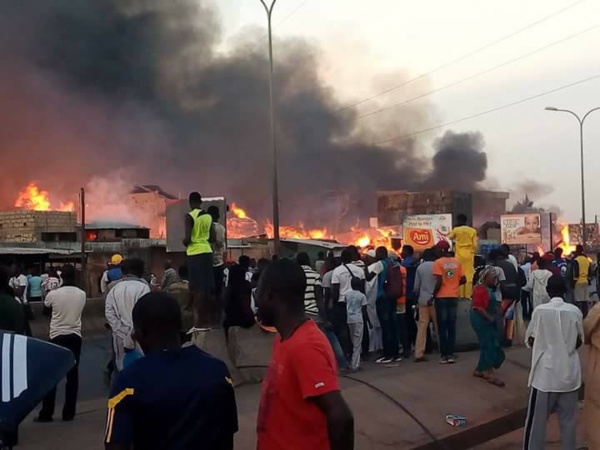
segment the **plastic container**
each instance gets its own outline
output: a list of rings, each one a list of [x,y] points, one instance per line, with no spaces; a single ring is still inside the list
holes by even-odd
[[[451,414],[447,414],[446,417],[446,422],[450,425],[454,427],[462,427],[466,425],[467,421],[466,417],[458,415]]]

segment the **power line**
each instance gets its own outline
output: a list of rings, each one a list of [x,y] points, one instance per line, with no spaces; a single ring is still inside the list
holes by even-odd
[[[452,65],[464,60],[478,53],[494,46],[523,32],[557,16],[579,5],[588,0],[579,0],[563,8],[521,28],[485,45],[459,57],[443,64],[427,72],[406,81],[400,84],[387,89],[367,98],[357,102],[341,107],[338,112],[355,107],[399,89],[433,74]]]
[[[521,104],[574,86],[596,79],[600,78],[600,73],[592,76],[566,85],[532,96],[510,103],[455,120],[447,122],[421,130],[415,132],[397,136],[380,141],[373,144],[377,146],[401,139],[408,138],[431,131],[432,131],[469,120],[489,114]]]
[[[419,95],[365,114],[358,117],[359,120],[383,112],[428,96],[458,85],[478,77],[492,72],[498,69],[531,56],[535,54],[548,49],[596,29],[600,27],[600,23],[581,31],[539,48],[499,64],[456,81]]]
[[[280,26],[296,13],[299,9],[303,7],[309,0],[304,0],[297,6],[285,17],[274,26],[274,28],[278,28]]]

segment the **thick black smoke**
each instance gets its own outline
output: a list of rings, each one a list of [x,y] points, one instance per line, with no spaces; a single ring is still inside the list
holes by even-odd
[[[466,133],[455,133],[448,130],[435,144],[436,153],[433,158],[433,170],[425,182],[423,187],[429,189],[452,189],[469,192],[478,188],[477,184],[485,180],[487,168],[487,154],[483,151],[485,144],[482,134],[478,132]]]
[[[51,191],[74,192],[92,176],[126,170],[133,183],[157,183],[177,194],[194,188],[208,195],[224,194],[260,214],[267,214],[270,208],[271,154],[268,136],[268,74],[263,30],[229,47],[226,53],[216,50],[222,43],[218,18],[214,11],[197,0],[2,0],[0,7],[0,100],[0,144],[4,165],[0,198],[5,205],[28,180],[37,180]],[[281,159],[281,199],[283,219],[294,220],[319,207],[335,209],[340,199],[352,198],[351,207],[363,211],[374,206],[373,192],[377,189],[404,189],[422,186],[469,189],[485,178],[486,163],[482,139],[475,135],[445,135],[433,160],[433,175],[426,175],[427,162],[414,139],[403,139],[392,147],[373,146],[351,110],[341,112],[333,92],[319,81],[317,51],[302,40],[275,41],[277,129]],[[408,134],[427,125],[427,106],[417,106],[405,110],[378,138]]]

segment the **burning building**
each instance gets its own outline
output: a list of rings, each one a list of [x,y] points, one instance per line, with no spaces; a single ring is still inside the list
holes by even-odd
[[[470,193],[447,190],[440,190],[436,191],[423,191],[419,192],[401,191],[378,191],[377,210],[377,216],[380,225],[389,226],[402,225],[406,216],[425,214],[451,214],[455,216],[459,214],[465,214],[476,228],[490,221],[500,221],[500,217],[506,210],[506,204],[509,194],[504,192],[476,191]]]
[[[137,185],[128,193],[128,202],[131,206],[139,215],[143,225],[150,230],[152,237],[160,239],[166,239],[166,210],[168,205],[177,201],[178,197],[168,193],[157,185]]]

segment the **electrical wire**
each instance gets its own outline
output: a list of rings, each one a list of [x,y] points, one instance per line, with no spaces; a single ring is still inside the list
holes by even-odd
[[[300,9],[310,0],[304,0],[296,7],[285,17],[274,26],[274,30],[280,26],[290,18]]]
[[[395,399],[384,391],[368,382],[357,378],[346,375],[339,375],[342,377],[359,383],[372,389],[380,394],[396,405],[416,423],[417,423],[422,430],[431,438],[433,442],[437,446],[442,450],[449,450],[449,447],[443,442],[438,440],[431,430],[420,420],[405,407],[402,403]]]
[[[464,60],[480,52],[488,49],[515,36],[555,17],[581,4],[588,0],[579,0],[571,4],[540,19],[510,33],[501,37],[500,38],[461,56],[445,63],[427,72],[406,81],[398,85],[394,86],[362,100],[342,107],[336,111],[339,112],[355,107],[404,87],[414,82],[422,79]]]
[[[339,377],[349,379],[372,389],[386,398],[401,409],[407,415],[431,438],[433,443],[437,445],[442,450],[449,450],[448,446],[441,441],[440,442],[430,429],[404,406],[401,402],[397,400],[381,389],[366,381],[344,374],[340,374]],[[247,365],[236,367],[240,370],[247,369],[268,369],[268,366],[258,365]]]
[[[453,82],[427,92],[411,98],[379,109],[360,116],[356,119],[361,119],[375,115],[382,112],[390,110],[395,108],[426,97],[439,92],[458,85],[494,71],[526,58],[580,36],[596,29],[600,28],[600,23],[593,26],[539,48],[489,68]]]
[[[487,110],[455,120],[447,122],[411,133],[406,134],[393,137],[372,144],[376,146],[383,145],[398,140],[411,137],[448,126],[452,125],[489,114],[521,104],[568,88],[596,79],[600,78],[600,73],[587,78],[550,90],[513,102]]]

